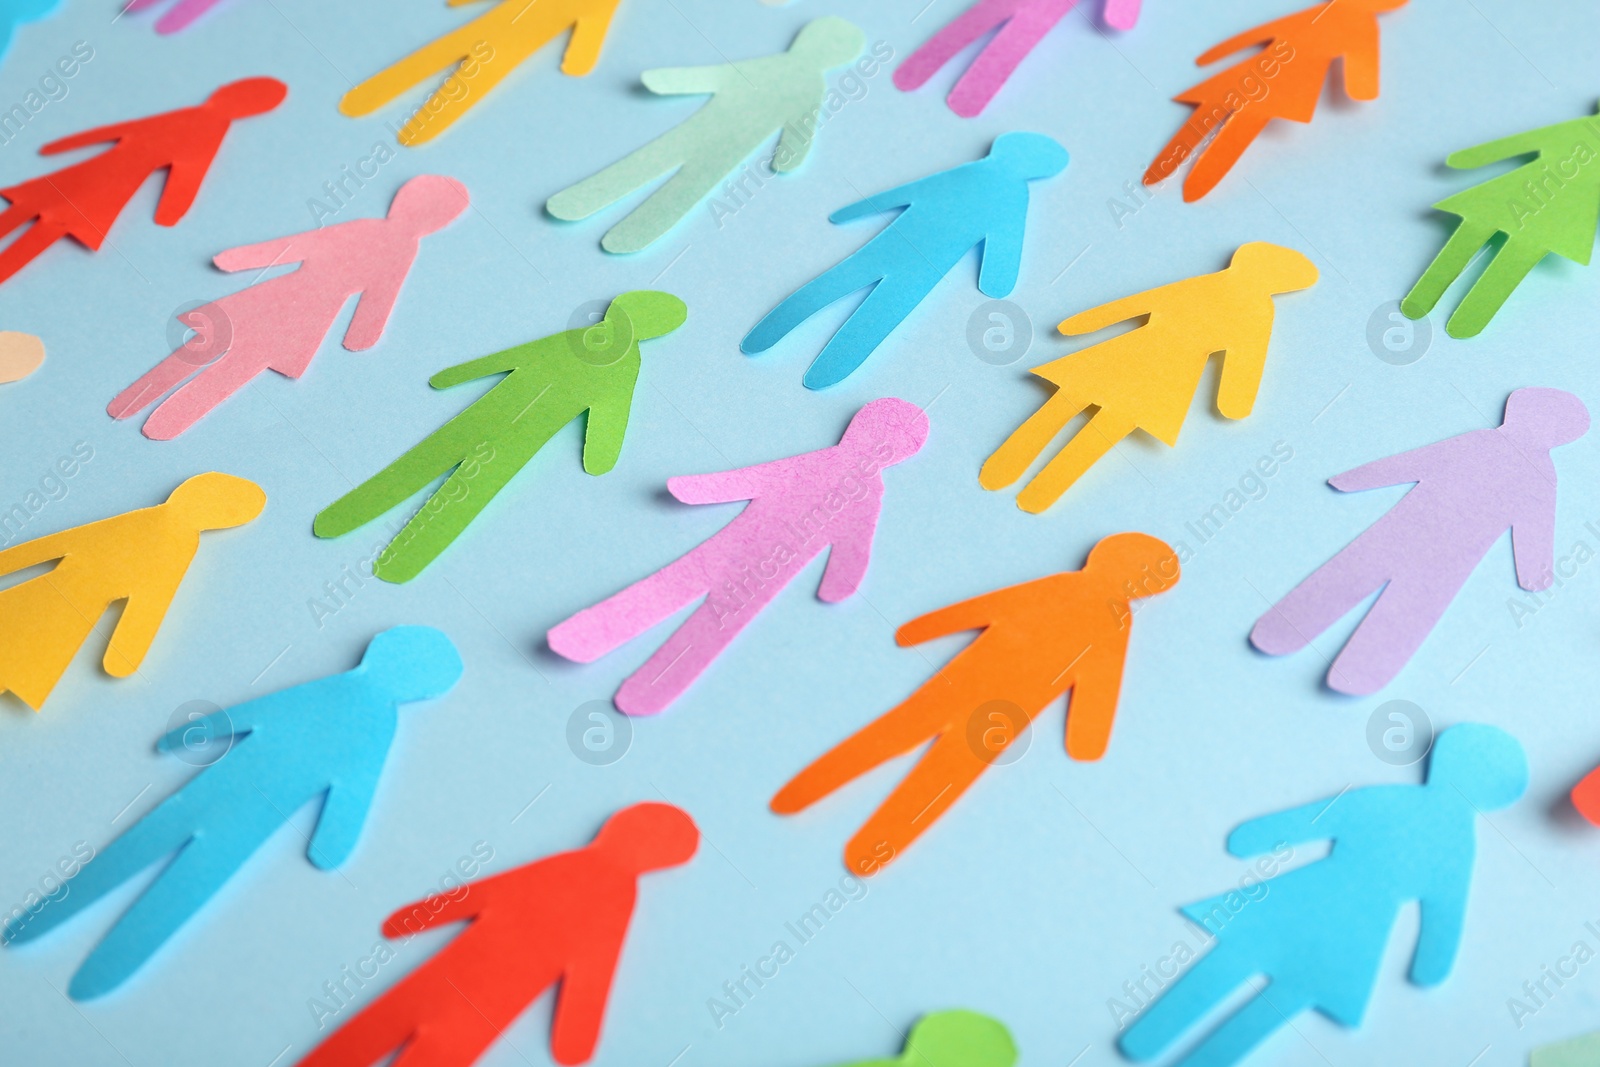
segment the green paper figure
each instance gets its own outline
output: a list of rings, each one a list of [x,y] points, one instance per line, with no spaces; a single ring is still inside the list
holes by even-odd
[[[1473,169],[1516,157],[1533,156],[1524,165],[1438,202],[1434,208],[1459,216],[1462,222],[1401,304],[1403,313],[1415,320],[1428,314],[1486,244],[1502,233],[1506,239],[1447,322],[1446,332],[1457,339],[1478,335],[1535,265],[1551,252],[1583,265],[1590,263],[1600,212],[1600,125],[1595,116],[1587,116],[1500,139],[1452,154],[1445,162],[1454,169]]]
[[[862,1061],[847,1067],[1013,1067],[1019,1055],[1010,1033],[1002,1023],[988,1016],[964,1008],[931,1013],[920,1019],[909,1032],[903,1052],[898,1058]]]
[[[645,87],[656,94],[711,94],[711,100],[685,122],[614,164],[548,199],[546,211],[560,220],[587,218],[668,174],[673,176],[604,236],[601,247],[612,253],[638,252],[664,235],[770,137],[781,133],[770,167],[778,175],[797,170],[809,152],[826,90],[825,71],[855,59],[865,42],[863,31],[843,19],[830,16],[808,22],[786,52],[737,63],[651,70],[641,75]]]
[[[374,575],[398,584],[414,578],[463,532],[473,519],[559,430],[586,412],[583,467],[592,476],[611,471],[620,454],[641,362],[639,342],[676,330],[686,318],[686,305],[671,293],[634,290],[614,299],[600,324],[567,331],[442,370],[429,379],[432,387],[442,389],[494,374],[506,376],[478,400],[383,470],[320,512],[313,523],[317,537],[339,537],[375,519],[445,474],[450,475],[376,559]]]
[[[1600,1062],[1600,1031],[1560,1043],[1543,1046],[1534,1050],[1530,1056],[1529,1067],[1593,1067]]]

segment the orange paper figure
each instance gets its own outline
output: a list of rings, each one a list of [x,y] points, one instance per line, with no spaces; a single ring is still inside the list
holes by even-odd
[[[1376,14],[1402,7],[1409,0],[1331,0],[1238,34],[1201,55],[1196,62],[1201,67],[1259,44],[1263,49],[1174,97],[1174,101],[1194,105],[1195,111],[1147,170],[1143,182],[1153,185],[1165,179],[1215,131],[1215,137],[1196,160],[1182,188],[1185,201],[1194,201],[1209,193],[1274,117],[1309,124],[1334,61],[1342,61],[1345,92],[1354,100],[1374,100],[1379,94],[1379,29]]]
[[[367,115],[424,81],[454,66],[446,81],[400,128],[398,142],[411,147],[432,140],[455,122],[524,61],[563,32],[573,30],[560,67],[566,75],[585,76],[595,65],[619,0],[497,0],[494,6],[472,21],[434,41],[349,90],[339,103],[342,114],[355,117]],[[474,0],[446,0],[454,7]]]
[[[111,147],[97,155],[59,171],[0,191],[10,205],[0,216],[0,237],[32,222],[31,226],[0,253],[0,282],[5,281],[61,237],[71,236],[92,250],[99,250],[116,218],[151,175],[164,169],[168,171],[153,221],[163,226],[175,226],[189,210],[233,121],[272,110],[286,97],[287,87],[276,79],[260,77],[240,80],[218,88],[202,105],[101,127],[48,143],[39,152],[49,156],[111,141]]]
[[[609,993],[637,896],[640,875],[687,862],[697,850],[699,831],[686,812],[668,804],[647,801],[614,813],[588,847],[546,858],[401,908],[389,917],[382,930],[387,938],[406,938],[438,925],[466,921],[470,924],[441,951],[369,1005],[299,1063],[299,1067],[369,1067],[403,1044],[396,1067],[466,1067],[476,1061],[538,996],[559,981],[551,1038],[552,1057],[562,1065],[581,1064],[594,1054]]]
[[[241,526],[259,515],[267,499],[258,485],[245,479],[215,472],[192,477],[176,488],[165,503],[42,537],[0,552],[0,577],[44,563],[56,563],[50,571],[0,591],[0,692],[9,690],[38,711],[95,625],[113,601],[126,600],[103,659],[104,670],[115,678],[128,677],[140,667],[198,548],[201,532]]]
[[[1037,514],[1055,503],[1088,468],[1131,432],[1140,428],[1173,447],[1212,353],[1225,352],[1216,407],[1225,418],[1242,419],[1250,414],[1260,386],[1274,319],[1273,295],[1309,288],[1319,277],[1316,268],[1302,253],[1266,242],[1241,245],[1224,271],[1190,278],[1089,309],[1060,323],[1061,334],[1082,335],[1146,315],[1146,324],[1081,351],[1034,368],[1031,372],[1057,385],[1059,390],[986,461],[979,475],[983,488],[994,490],[1013,484],[1077,414],[1092,406],[1094,414],[1018,495],[1018,507]]]
[[[950,808],[990,765],[999,760],[1023,729],[1055,699],[1071,691],[1065,734],[1067,754],[1077,760],[1096,761],[1105,753],[1115,716],[1133,612],[1130,601],[1165,591],[1179,580],[1178,558],[1166,543],[1140,532],[1107,536],[1090,551],[1084,570],[1056,574],[999,590],[933,612],[901,626],[895,639],[903,648],[971,629],[980,635],[907,700],[812,763],[777,793],[770,806],[778,814],[795,814],[863,774],[932,740],[912,770],[847,844],[844,857],[850,871],[869,875],[898,855]]]

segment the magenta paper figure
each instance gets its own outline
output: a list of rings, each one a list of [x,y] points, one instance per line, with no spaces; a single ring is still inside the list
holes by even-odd
[[[1333,488],[1346,492],[1416,483],[1390,511],[1281,600],[1256,622],[1249,639],[1261,651],[1275,656],[1300,650],[1372,593],[1383,591],[1329,669],[1327,683],[1335,691],[1360,695],[1375,693],[1394,678],[1417,650],[1480,561],[1509,527],[1518,584],[1531,592],[1551,585],[1557,477],[1549,450],[1582,437],[1590,423],[1585,405],[1570,393],[1550,388],[1523,388],[1510,393],[1500,427],[1474,431],[1368,464],[1329,479]]]
[[[881,471],[917,453],[927,437],[929,421],[921,408],[900,399],[884,398],[870,402],[855,414],[837,446],[736,470],[668,479],[670,493],[683,504],[750,502],[731,523],[677,561],[602,602],[580,612],[548,631],[550,649],[569,659],[587,664],[605,655],[704,596],[704,602],[617,691],[615,705],[630,715],[656,714],[668,707],[776,594],[825,548],[831,551],[816,595],[825,602],[840,602],[855,593],[867,570],[884,488]]]
[[[966,118],[977,117],[1042,38],[1075,6],[1078,0],[980,0],[939,31],[895,70],[893,83],[904,92],[918,89],[958,54],[999,27],[949,93],[947,103],[954,113]],[[1141,0],[1105,0],[1103,14],[1106,24],[1120,30],[1132,29],[1139,17]]]
[[[421,238],[444,227],[468,207],[468,192],[462,184],[450,178],[426,175],[411,179],[397,192],[386,219],[356,219],[300,234],[224,251],[213,262],[224,271],[260,270],[299,262],[299,268],[180,315],[178,320],[196,331],[186,343],[116,397],[107,408],[113,419],[129,419],[199,369],[198,373],[152,412],[141,431],[152,440],[171,440],[266,369],[295,379],[302,375],[352,295],[360,298],[342,343],[350,351],[368,350],[378,342],[418,251]]]
[[[220,0],[179,0],[156,23],[155,27],[158,33],[167,34],[181,31],[217,4]],[[158,6],[168,0],[132,0],[124,8],[125,12],[134,13]]]

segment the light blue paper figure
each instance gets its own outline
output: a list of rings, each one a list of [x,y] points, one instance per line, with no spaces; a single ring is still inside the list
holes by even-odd
[[[9,47],[16,28],[23,23],[39,20],[55,12],[62,0],[0,0],[0,59],[4,56]]]
[[[854,372],[956,264],[975,247],[982,246],[978,288],[991,299],[1009,295],[1018,278],[1031,181],[1056,175],[1068,165],[1068,152],[1052,138],[1037,133],[1015,132],[998,136],[985,158],[941,172],[842,208],[829,217],[836,224],[901,208],[900,213],[862,248],[792,294],[764,317],[743,340],[741,347],[746,354],[764,353],[802,322],[838,299],[871,285],[871,292],[822,350],[803,378],[807,388],[818,389],[836,384]]]
[[[232,741],[227,752],[109,845],[64,886],[62,894],[34,912],[8,922],[2,935],[8,944],[30,941],[52,930],[166,856],[177,854],[84,961],[71,980],[69,995],[86,1000],[113,990],[149,959],[305,803],[322,797],[321,813],[307,849],[309,861],[324,871],[342,864],[356,844],[397,726],[399,705],[439,697],[454,685],[464,669],[455,647],[441,631],[425,626],[398,626],[376,635],[357,668],[256,699],[173,730],[158,741],[157,750],[169,751],[191,742],[196,733]]]
[[[1488,725],[1462,724],[1442,732],[1434,744],[1426,784],[1367,787],[1244,823],[1228,837],[1228,851],[1242,859],[1313,841],[1332,840],[1331,854],[1260,884],[1266,891],[1254,900],[1237,891],[1185,907],[1183,913],[1215,935],[1217,944],[1141,1014],[1118,1041],[1124,1054],[1140,1062],[1159,1056],[1195,1023],[1254,977],[1265,977],[1266,985],[1179,1061],[1179,1067],[1217,1067],[1237,1063],[1269,1035],[1303,1010],[1314,1010],[1350,1028],[1361,1023],[1397,913],[1409,901],[1421,902],[1421,927],[1410,969],[1411,982],[1429,988],[1447,978],[1459,948],[1474,860],[1476,816],[1510,806],[1528,785],[1528,767],[1521,745],[1506,732]]]

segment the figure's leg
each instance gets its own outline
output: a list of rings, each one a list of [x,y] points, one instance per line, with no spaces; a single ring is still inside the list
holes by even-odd
[[[1188,202],[1196,201],[1210,192],[1232,167],[1266,126],[1273,116],[1258,104],[1250,104],[1225,120],[1209,145],[1205,146],[1193,164],[1183,186],[1184,199]]]
[[[243,816],[248,821],[190,841],[118,921],[85,960],[71,979],[69,995],[76,999],[91,999],[114,989],[134,973],[231,878],[274,828]]]
[[[181,848],[191,839],[199,813],[178,794],[163,802],[89,861],[76,876],[66,882],[64,894],[36,912],[7,923],[3,939],[9,943],[24,943],[42,936],[70,919],[162,858]]]
[[[369,114],[431,77],[458,65],[471,53],[473,44],[486,37],[479,18],[422,47],[349,90],[340,101],[340,111],[347,116],[357,117]]]
[[[914,51],[894,72],[893,79],[895,86],[903,91],[910,91],[921,87],[929,78],[969,45],[1014,15],[1028,0],[978,0],[958,17],[950,21],[923,45]]]
[[[803,377],[803,384],[809,389],[821,389],[838,383],[853,373],[928,294],[940,278],[924,264],[921,268],[887,273],[823,348]]]
[[[701,604],[644,664],[624,681],[613,700],[617,708],[630,715],[647,715],[661,712],[680,696],[766,604],[777,590],[769,589],[751,601],[745,601],[729,616],[728,608],[710,599]]]
[[[327,538],[338,537],[370,522],[421,490],[434,480],[460,464],[484,438],[476,419],[466,420],[464,412],[408,450],[384,469],[347,493],[317,515],[313,523],[316,536]]]
[[[729,163],[725,160],[693,161],[687,164],[605,235],[601,243],[605,250],[614,253],[629,253],[642,250],[665,234],[678,223],[737,166],[744,156]]]
[[[1235,947],[1223,941],[1198,960],[1152,1004],[1148,1006],[1118,1040],[1118,1048],[1131,1059],[1142,1062],[1158,1057],[1204,1016],[1255,973],[1255,968],[1241,957]]]
[[[551,196],[546,204],[546,210],[555,218],[571,221],[584,219],[606,208],[684,165],[686,160],[681,126],[668,132],[591,176]]]
[[[189,428],[197,421],[250,382],[266,368],[265,353],[234,349],[201,370],[199,374],[162,403],[150,415],[142,428],[143,435],[152,440],[171,440]]]
[[[601,602],[575,614],[550,630],[548,636],[550,647],[565,658],[581,663],[593,662],[640,635],[707,593],[708,586],[700,556],[706,550],[704,544],[685,556]]]
[[[464,993],[452,984],[444,986],[433,1003],[425,1006],[428,1023],[392,1062],[391,1067],[472,1067],[502,1035],[480,1007],[464,999]],[[344,1063],[366,1062],[351,1060]]]
[[[1113,446],[1136,429],[1133,418],[1102,408],[1093,415],[1061,449],[1018,494],[1017,502],[1019,507],[1031,513],[1040,513],[1052,506],[1092,465],[1110,451]]]
[[[881,233],[861,249],[803,286],[777,305],[750,331],[741,343],[741,350],[749,355],[766,351],[801,323],[825,307],[851,293],[879,282],[887,276],[888,257],[880,252]]]
[[[1005,82],[1039,42],[1072,8],[1078,0],[1034,0],[1016,13],[985,47],[951,90],[947,102],[953,112],[963,117],[975,117],[984,109]]]
[[[1326,681],[1331,689],[1348,694],[1366,695],[1378,692],[1401,671],[1436,625],[1451,601],[1458,587],[1439,589],[1425,577],[1398,577],[1390,581],[1330,667]]]
[[[1176,1067],[1227,1067],[1242,1062],[1259,1044],[1309,1005],[1307,998],[1291,997],[1286,999],[1286,994],[1272,982],[1203,1039]]]
[[[6,281],[67,233],[64,227],[40,220],[36,222],[0,252],[0,283]],[[0,236],[6,231],[6,227],[0,226]],[[6,216],[0,216],[1,224]],[[25,216],[21,221],[28,221]]]
[[[1377,549],[1372,543],[1373,531],[1369,529],[1311,574],[1256,621],[1249,640],[1259,650],[1269,655],[1289,654],[1302,649],[1388,580],[1388,553]]]
[[[1538,247],[1525,247],[1512,237],[1500,248],[1447,322],[1446,331],[1451,337],[1460,339],[1475,336],[1480,333],[1530,271],[1543,259],[1546,253]]]
[[[535,439],[515,442],[520,446],[514,454],[509,444],[502,443],[492,460],[475,464],[471,477],[459,466],[424,504],[379,556],[373,566],[373,575],[387,582],[404,583],[414,578],[443,552],[522,469],[550,436],[545,433]]]
[[[870,873],[899,855],[957,801],[991,764],[976,754],[962,722],[939,737],[845,846],[846,867],[856,873]]]
[[[1450,285],[1455,282],[1486,243],[1494,236],[1495,228],[1490,225],[1462,220],[1444,246],[1400,304],[1402,312],[1411,319],[1419,319],[1431,312]]]
[[[1043,405],[1020,426],[1007,439],[985,462],[980,471],[980,485],[987,490],[997,490],[1013,484],[1039,456],[1054,438],[1086,405],[1072,401],[1063,391],[1058,389]]]

